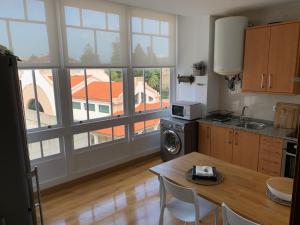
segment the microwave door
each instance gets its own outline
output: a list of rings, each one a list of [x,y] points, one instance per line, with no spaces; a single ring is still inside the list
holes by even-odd
[[[172,115],[178,116],[180,117],[184,117],[185,113],[185,108],[182,106],[177,105],[173,105],[172,108]]]

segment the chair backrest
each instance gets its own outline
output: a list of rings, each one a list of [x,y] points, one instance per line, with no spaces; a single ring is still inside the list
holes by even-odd
[[[223,225],[260,225],[247,219],[237,214],[233,211],[224,203],[222,203],[222,213]]]
[[[196,194],[194,190],[190,188],[183,187],[176,184],[175,184],[164,177],[161,177],[161,181],[163,185],[165,190],[171,194],[175,198],[188,203],[195,203],[196,201]]]

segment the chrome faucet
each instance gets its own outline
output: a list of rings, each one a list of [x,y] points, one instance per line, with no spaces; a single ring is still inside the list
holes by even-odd
[[[240,117],[240,121],[245,121],[245,110],[249,107],[247,106],[243,106],[242,111]]]

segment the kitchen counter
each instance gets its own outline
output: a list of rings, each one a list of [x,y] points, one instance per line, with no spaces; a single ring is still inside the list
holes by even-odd
[[[240,130],[244,130],[249,132],[253,132],[259,134],[269,136],[282,138],[289,139],[294,139],[289,137],[294,131],[294,129],[292,129],[274,128],[273,123],[272,121],[268,121],[250,118],[246,118],[246,122],[247,121],[262,123],[266,124],[266,127],[256,130],[258,129],[251,129],[243,127],[239,127],[235,125],[238,121],[238,117],[232,117],[234,118],[230,121],[226,122],[221,122],[213,121],[213,120],[209,118],[205,118],[197,120],[198,121],[196,122],[209,124],[219,126],[236,129]]]

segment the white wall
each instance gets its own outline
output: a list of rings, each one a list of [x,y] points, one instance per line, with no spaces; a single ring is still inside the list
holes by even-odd
[[[244,93],[240,93],[240,91],[237,93],[231,93],[227,88],[227,82],[223,79],[221,79],[220,84],[220,88],[219,105],[221,109],[233,110],[236,114],[240,114],[241,108],[245,105],[249,106],[249,108],[246,112],[246,116],[262,119],[269,120],[274,120],[274,115],[273,106],[279,101],[295,103],[300,103],[300,95],[296,96],[283,96],[266,94]],[[300,19],[300,1],[278,5],[264,9],[254,10],[237,13],[234,15],[243,15],[248,17],[251,23],[256,25],[265,24],[270,22],[296,20]]]
[[[205,76],[196,76],[195,82],[192,84],[186,83],[176,84],[176,100],[184,100],[200,102],[203,104],[203,112],[206,113],[207,109],[215,108],[218,103],[218,90],[217,85],[213,85],[213,83],[218,84],[216,76],[212,72],[211,58],[212,58],[211,38],[209,37],[214,33],[211,33],[211,16],[178,16],[178,53],[177,74],[184,75],[192,75],[192,67],[193,63],[203,61],[208,64],[207,75]]]

